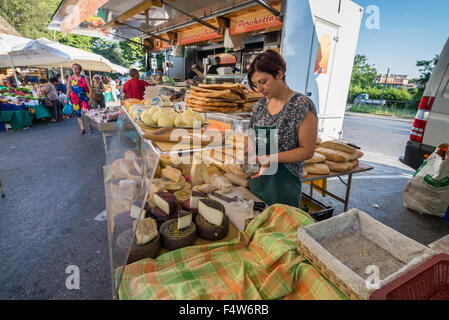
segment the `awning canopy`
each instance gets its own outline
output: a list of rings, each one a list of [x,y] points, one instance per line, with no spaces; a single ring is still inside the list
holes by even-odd
[[[51,41],[45,38],[41,38],[36,40],[30,40],[22,45],[16,46],[10,51],[8,55],[0,55],[0,66],[9,66],[10,62],[8,56],[12,58],[15,66],[31,66],[45,68],[71,68],[74,63],[78,63],[86,70],[106,72],[116,73],[120,73],[124,74],[128,72],[127,68],[113,64],[107,59],[97,54]]]
[[[150,42],[144,42],[149,48],[157,50],[170,48],[176,43],[180,45],[193,45],[210,41],[219,41],[224,39],[224,28],[230,28],[231,35],[274,31],[282,29],[281,6],[282,0],[160,0],[145,1],[139,0],[109,0],[91,13],[90,17],[81,23],[80,27],[94,29],[98,32],[106,32],[113,35],[120,40],[136,37],[147,38],[153,38]],[[66,5],[69,1],[65,0],[55,13],[51,25],[57,24],[57,20],[69,14]],[[101,25],[94,26],[92,21],[97,21],[95,17],[102,14]]]

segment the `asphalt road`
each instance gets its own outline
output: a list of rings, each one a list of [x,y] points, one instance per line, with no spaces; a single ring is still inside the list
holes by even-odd
[[[110,299],[112,295],[106,222],[93,220],[105,207],[103,175],[102,169],[105,159],[103,146],[100,139],[93,139],[91,146],[88,135],[81,136],[75,119],[55,124],[48,124],[41,122],[29,129],[18,132],[0,133],[0,176],[6,196],[0,200],[0,299]],[[71,275],[66,273],[66,268],[71,265],[78,266],[80,273],[80,289],[66,289],[66,279]]]
[[[104,149],[100,137],[79,136],[76,123],[74,119],[56,124],[37,123],[30,129],[17,132],[0,133],[0,177],[7,197],[0,200],[0,299],[110,299],[112,295],[106,222],[94,220],[105,207],[103,175],[102,168],[105,161]],[[401,122],[353,117],[346,117],[344,125],[344,137],[360,145],[365,153],[364,162],[374,167],[373,171],[354,176],[351,194],[350,208],[357,208],[368,213],[383,223],[421,243],[427,244],[449,234],[449,224],[438,218],[420,215],[404,208],[402,204],[402,188],[414,172],[397,161],[408,138],[410,124]],[[80,269],[80,288],[69,290],[66,286],[67,277],[66,268],[74,265]],[[322,197],[315,192],[314,197],[326,204],[333,206],[336,214],[343,212],[343,205],[329,197]],[[345,188],[338,179],[330,179],[328,183],[329,190],[344,196]]]

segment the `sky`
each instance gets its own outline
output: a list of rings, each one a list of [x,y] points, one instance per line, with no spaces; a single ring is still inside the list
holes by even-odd
[[[385,74],[390,66],[390,73],[408,75],[412,78],[419,78],[419,70],[416,66],[416,60],[431,60],[436,54],[440,54],[449,36],[449,0],[352,0],[366,9],[370,6],[376,6],[379,10],[379,30],[375,25],[372,18],[377,15],[365,12],[360,31],[357,53],[366,55],[370,64],[374,64],[379,73]]]

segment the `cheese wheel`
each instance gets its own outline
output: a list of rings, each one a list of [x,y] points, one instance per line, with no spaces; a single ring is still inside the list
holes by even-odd
[[[127,254],[129,249],[129,254],[127,264],[130,264],[142,259],[149,258],[153,259],[157,257],[160,251],[161,245],[161,239],[159,234],[151,241],[144,245],[140,246],[135,243],[133,236],[133,229],[128,229],[118,235],[116,242],[116,248],[124,254]]]
[[[160,227],[160,232],[162,243],[163,248],[170,251],[185,247],[194,245],[197,237],[197,228],[193,223],[189,226],[183,229],[178,229],[178,219],[165,221]]]
[[[331,149],[327,148],[322,148],[321,146],[315,150],[317,151],[315,152],[325,156],[327,160],[337,162],[347,162],[351,160],[351,154],[341,151]]]
[[[198,214],[195,219],[195,223],[197,227],[198,231],[198,237],[205,240],[213,241],[217,241],[222,239],[226,237],[228,233],[229,229],[229,218],[224,214],[222,225],[218,226],[212,224],[206,221],[204,217],[200,214]]]
[[[190,198],[189,200],[187,200],[183,203],[182,207],[183,209],[188,211],[192,213],[193,215],[193,221],[198,213],[198,209],[193,208],[192,209],[190,204],[191,202]]]
[[[116,225],[122,227],[129,227],[133,225],[134,220],[130,215],[130,211],[126,211],[118,214],[114,217],[114,225]]]

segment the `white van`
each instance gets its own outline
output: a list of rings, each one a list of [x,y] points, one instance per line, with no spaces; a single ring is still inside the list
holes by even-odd
[[[449,143],[449,39],[448,39],[433,72],[424,92],[411,132],[410,139],[407,143],[405,151],[405,155],[400,157],[400,161],[416,170],[420,167],[426,157],[435,151],[436,147],[443,143]]]

